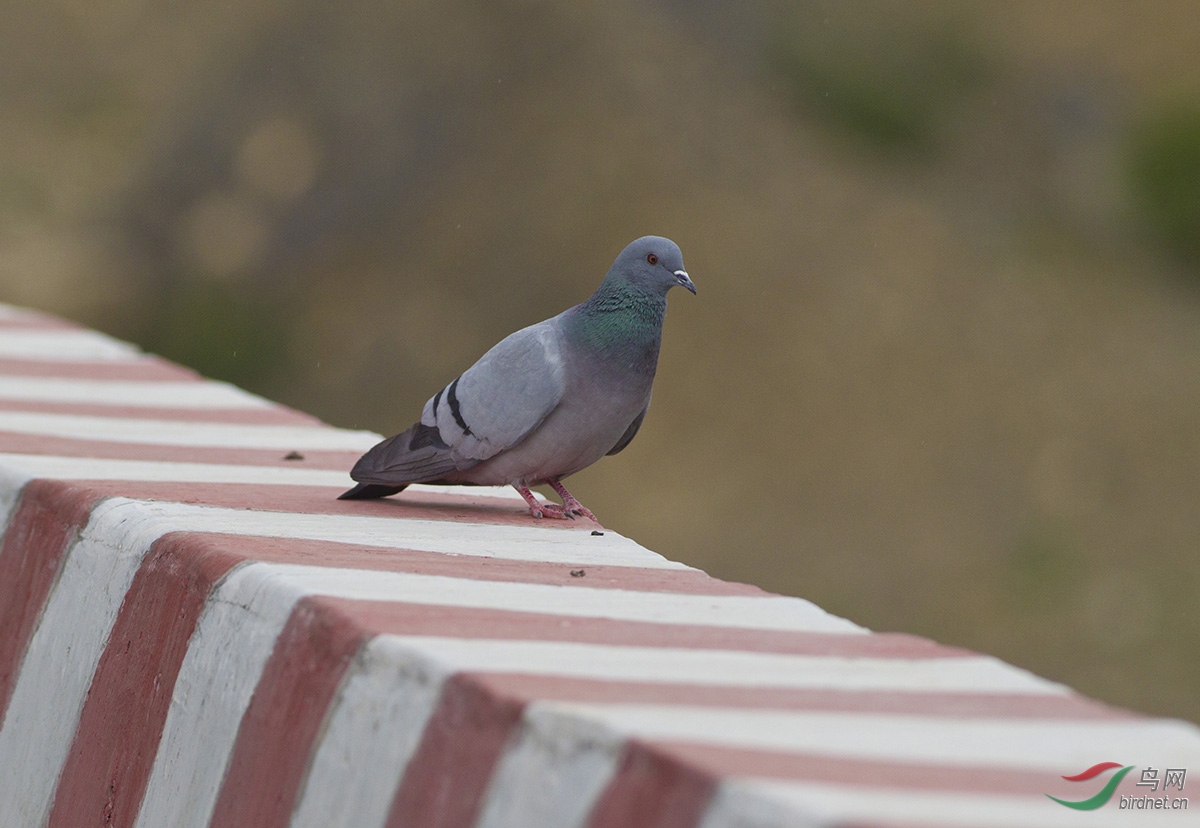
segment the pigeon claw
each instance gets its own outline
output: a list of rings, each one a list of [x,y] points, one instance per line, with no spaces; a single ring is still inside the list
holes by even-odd
[[[547,518],[564,519],[564,514],[563,508],[555,504],[539,502],[534,494],[525,486],[514,485],[514,487],[526,502],[533,518],[538,519]]]
[[[574,520],[574,516],[556,504],[550,503],[545,503],[538,506],[539,515],[550,518],[559,519],[569,519]]]
[[[545,503],[538,501],[534,494],[526,486],[513,486],[526,502],[532,516],[536,519],[548,518],[574,520],[578,517],[585,517],[595,522],[599,523],[592,512],[585,507],[558,482],[554,481],[550,484],[563,499],[563,504]]]
[[[594,522],[598,523],[598,521],[594,514],[588,509],[580,504],[576,501],[575,508],[570,509],[567,515],[573,519],[575,516],[584,517]]]

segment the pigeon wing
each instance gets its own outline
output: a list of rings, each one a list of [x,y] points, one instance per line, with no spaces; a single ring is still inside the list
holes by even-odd
[[[624,449],[632,440],[640,428],[648,409],[649,402],[633,420],[616,444],[606,453],[606,456],[615,455]]]
[[[416,482],[437,482],[452,472],[465,470],[522,441],[560,402],[566,384],[555,319],[517,331],[496,345],[474,365],[427,401],[420,421],[402,433],[386,439],[364,454],[351,471],[351,478],[361,483],[393,486]]]
[[[518,444],[544,421],[562,400],[566,385],[563,351],[556,318],[518,331],[498,343],[470,368],[427,402],[420,424],[435,429],[462,469],[482,461]]]

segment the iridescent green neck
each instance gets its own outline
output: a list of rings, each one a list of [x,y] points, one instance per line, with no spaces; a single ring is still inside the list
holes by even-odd
[[[592,297],[577,307],[573,321],[580,345],[602,356],[642,370],[653,372],[656,365],[666,304],[665,295],[654,295],[633,289],[628,285],[606,279]]]

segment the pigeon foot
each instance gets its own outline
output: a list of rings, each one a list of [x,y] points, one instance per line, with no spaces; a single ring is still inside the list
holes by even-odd
[[[528,487],[514,484],[514,487],[526,502],[532,516],[536,519],[546,517],[558,519],[565,519],[567,515],[563,507],[549,503],[543,503],[538,500]]]
[[[559,481],[551,481],[550,484],[563,500],[562,509],[566,515],[570,516],[575,515],[588,518],[594,522],[598,523],[597,519],[593,513],[579,502]]]
[[[552,487],[563,497],[563,505],[539,502],[528,487],[513,485],[527,503],[531,514],[536,519],[546,518],[559,519],[569,519],[574,520],[576,516],[586,517],[598,523],[593,513],[585,507],[559,483],[551,482]]]

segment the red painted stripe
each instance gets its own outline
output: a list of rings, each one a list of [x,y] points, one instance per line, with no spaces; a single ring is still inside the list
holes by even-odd
[[[1006,694],[824,690],[820,689],[712,686],[664,682],[643,682],[507,673],[473,674],[473,678],[498,692],[529,699],[545,699],[574,702],[681,705],[927,716],[958,718],[1007,718],[1061,720],[1135,719],[1141,716],[1078,696],[1032,696]]]
[[[574,531],[588,535],[598,527],[589,521],[532,520],[524,503],[514,499],[471,495],[472,487],[462,487],[462,494],[444,494],[409,490],[392,497],[368,501],[340,501],[336,498],[353,484],[347,472],[346,487],[228,483],[198,483],[182,481],[80,480],[79,485],[112,496],[265,511],[453,521],[529,527],[534,524],[544,531]],[[220,462],[220,450],[193,448],[182,450],[190,462]],[[285,451],[264,453],[275,458],[265,465],[283,468],[303,468],[311,454],[305,451],[303,461],[282,461]],[[141,450],[153,456],[156,449],[132,446],[130,451],[114,449],[118,459],[155,459],[135,456]],[[313,452],[312,456],[323,466],[336,464],[330,458],[341,452]],[[225,454],[227,460],[248,459],[241,449],[237,455]],[[356,451],[343,455],[352,459],[344,466],[347,470],[357,458]],[[171,453],[171,447],[166,447],[163,453]]]
[[[107,380],[167,380],[171,381],[202,380],[199,373],[157,357],[135,355],[126,360],[97,360],[93,361],[39,360],[12,358],[0,358],[0,376],[6,375]]]
[[[1056,790],[1056,779],[1049,773],[1002,768],[970,767],[850,759],[824,754],[805,754],[725,747],[717,745],[632,739],[626,743],[619,767],[589,817],[588,828],[605,828],[630,825],[682,828],[698,824],[709,804],[718,779],[748,777],[871,788],[1036,797],[1040,802],[1045,792]],[[896,827],[918,823],[871,823]]]
[[[337,496],[349,488],[352,482],[347,475],[347,485],[334,487],[224,483],[198,483],[171,481],[84,481],[89,488],[125,497],[267,511],[434,520],[538,527],[543,531],[576,531],[587,535],[597,526],[589,522],[553,520],[534,521],[525,505],[520,500],[483,496],[471,496],[471,487],[462,487],[463,495],[447,495],[414,491],[405,491],[393,497],[368,501],[338,501]]]
[[[232,755],[210,823],[213,828],[232,826],[280,827],[288,825],[313,746],[329,705],[348,666],[364,640],[364,632],[352,621],[310,599],[302,599],[295,607],[276,644],[241,722]]]
[[[197,422],[232,423],[254,425],[292,425],[315,426],[323,425],[316,417],[281,406],[272,405],[255,408],[173,408],[149,406],[117,405],[104,405],[85,403],[0,399],[0,411],[13,411],[103,417],[118,419],[140,419]]]
[[[157,541],[136,575],[118,613],[111,635],[97,668],[59,782],[49,822],[50,828],[69,828],[90,824],[133,825],[141,803],[170,706],[174,685],[194,629],[214,584],[243,558],[235,553],[221,549],[199,537],[175,534]]]
[[[969,767],[849,759],[823,754],[799,754],[679,742],[630,740],[626,745],[622,761],[588,821],[589,828],[635,824],[653,826],[690,826],[698,823],[708,802],[716,779],[732,777],[759,777],[779,780],[907,790],[1042,797],[1047,790],[1056,790],[1056,780],[1048,773],[1001,768]]]
[[[445,682],[440,699],[394,796],[385,828],[469,828],[477,819],[483,794],[506,744],[525,707],[522,701],[493,694],[467,676],[453,676]]]
[[[626,828],[634,825],[647,828],[692,828],[699,823],[715,791],[717,778],[696,766],[680,762],[673,757],[631,739],[626,744],[613,777],[600,796],[587,821],[588,828]]]
[[[362,454],[357,451],[323,450],[303,450],[301,460],[287,460],[288,449],[255,449],[203,447],[130,443],[91,440],[4,431],[0,430],[0,452],[68,457],[78,457],[149,461],[265,466],[285,468],[308,468],[337,471],[348,471]],[[347,488],[353,483],[347,474]]]
[[[1054,773],[996,767],[942,765],[907,761],[893,762],[839,757],[831,754],[798,753],[662,740],[646,740],[641,747],[662,757],[694,768],[711,777],[758,777],[778,780],[921,791],[946,791],[985,794],[1041,796],[1045,792],[1061,786]]]
[[[570,642],[608,645],[736,651],[795,655],[921,659],[957,657],[970,654],[912,636],[883,634],[869,635],[730,628],[714,625],[684,625],[452,606],[436,606],[410,603],[321,598],[375,632],[402,635],[442,636],[455,638]]]
[[[6,711],[21,662],[67,551],[85,525],[100,496],[84,487],[50,480],[35,480],[26,485],[4,535],[0,556],[0,664],[0,722]]]

